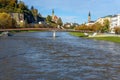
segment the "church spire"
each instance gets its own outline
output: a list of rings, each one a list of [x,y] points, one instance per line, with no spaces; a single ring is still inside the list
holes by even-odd
[[[88,24],[91,20],[91,14],[89,10],[88,17]]]
[[[90,10],[88,15],[91,16]]]
[[[52,9],[52,21],[54,21],[54,15],[55,17],[54,13],[54,9]]]
[[[52,15],[54,15],[54,9],[52,9]]]

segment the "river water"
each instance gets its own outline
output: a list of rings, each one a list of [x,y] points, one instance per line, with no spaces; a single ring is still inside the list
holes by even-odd
[[[52,32],[24,32],[22,33],[17,33],[13,35],[15,36],[9,37],[0,37],[0,80],[119,80],[120,78],[120,44],[110,42],[93,40],[76,37],[69,35],[69,33],[65,32],[57,32],[56,34],[56,38],[52,38]]]

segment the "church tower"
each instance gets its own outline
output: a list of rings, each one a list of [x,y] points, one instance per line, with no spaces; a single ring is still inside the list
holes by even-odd
[[[54,13],[54,9],[52,9],[52,20],[54,20],[54,15],[55,17]]]
[[[88,16],[88,23],[90,23],[91,19],[91,13],[89,11]]]
[[[58,18],[54,13],[54,9],[52,9],[52,21],[56,23],[57,23],[58,19]]]

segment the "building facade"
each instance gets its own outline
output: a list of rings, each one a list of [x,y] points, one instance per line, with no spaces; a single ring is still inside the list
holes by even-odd
[[[115,15],[111,18],[110,27],[111,33],[115,33],[114,28],[116,27],[120,27],[120,14],[116,15]]]
[[[111,24],[111,17],[100,17],[102,18],[98,18],[95,23],[101,23],[99,24],[103,25],[105,20],[108,20]]]
[[[110,33],[115,33],[115,29],[114,31],[115,27],[120,27],[120,14],[114,15],[110,15],[103,17],[99,18],[95,21],[91,21],[91,13],[89,11],[88,16],[88,22],[84,25],[90,26],[95,24],[96,23],[101,23],[99,24],[104,25],[104,21],[107,20],[109,21],[109,27]]]

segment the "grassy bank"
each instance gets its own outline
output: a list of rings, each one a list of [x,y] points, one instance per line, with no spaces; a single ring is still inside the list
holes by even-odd
[[[83,34],[85,33],[75,32],[69,32],[69,34],[70,34],[77,37],[87,37]]]
[[[120,43],[120,37],[116,37],[112,36],[114,37],[93,37],[89,39],[101,40],[113,42]]]
[[[70,32],[71,35],[79,37],[84,37],[90,39],[100,40],[113,42],[120,43],[120,37],[108,36],[110,37],[87,37],[83,34],[85,33],[75,32]]]

